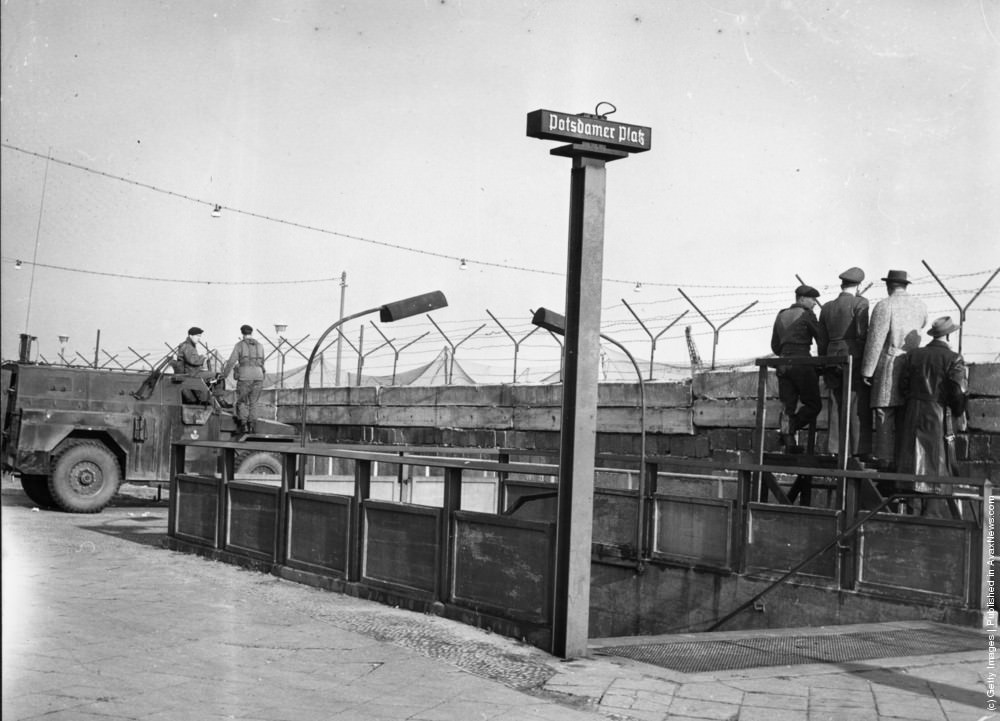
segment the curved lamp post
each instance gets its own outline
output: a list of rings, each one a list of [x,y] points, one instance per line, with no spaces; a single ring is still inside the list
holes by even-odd
[[[353,319],[376,312],[380,312],[380,321],[384,323],[391,322],[438,309],[448,305],[446,298],[440,290],[427,293],[344,316],[334,323],[321,335],[308,359],[303,380],[301,403],[301,445],[306,446],[306,399],[312,365],[326,337],[344,323]]]
[[[643,544],[643,523],[645,486],[646,426],[645,418],[646,410],[643,375],[634,357],[625,346],[612,338],[602,333],[600,337],[618,347],[630,360],[637,374],[640,397],[640,460],[638,480],[638,497],[636,533],[636,551],[637,563],[642,564]],[[540,308],[533,314],[532,323],[549,331],[554,334],[561,336],[565,334],[565,316],[545,308]]]

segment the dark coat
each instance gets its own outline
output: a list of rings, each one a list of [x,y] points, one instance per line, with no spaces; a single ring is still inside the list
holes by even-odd
[[[188,337],[178,348],[177,354],[181,373],[192,375],[196,375],[201,371],[205,361],[205,357],[197,352],[197,345]]]
[[[841,292],[838,297],[826,303],[821,309],[819,321],[827,331],[828,343],[820,346],[818,350],[818,355],[852,355],[855,359],[855,368],[860,372],[860,361],[863,354],[869,323],[869,301],[863,297],[849,292]]]
[[[778,313],[773,326],[771,342],[771,349],[774,354],[780,356],[809,356],[812,343],[815,338],[818,346],[825,346],[827,342],[825,329],[820,325],[811,309],[797,303]]]
[[[897,459],[899,472],[933,476],[954,475],[948,458],[946,437],[955,434],[949,420],[964,414],[966,404],[967,374],[963,358],[959,353],[952,351],[945,341],[937,339],[925,346],[909,352],[904,359],[899,389],[905,404],[903,425],[898,437],[899,448]]]

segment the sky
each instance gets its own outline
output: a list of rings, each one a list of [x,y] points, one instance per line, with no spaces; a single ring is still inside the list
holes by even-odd
[[[656,337],[655,361],[687,363],[686,326],[706,364],[715,354],[721,367],[768,354],[773,315],[791,303],[800,279],[832,298],[845,268],[863,267],[872,303],[886,295],[880,280],[890,268],[907,270],[933,319],[969,304],[962,350],[973,363],[1000,357],[1000,278],[987,285],[1000,262],[1000,0],[760,2],[365,0],[339,2],[7,0],[0,5],[2,42],[0,221],[3,359],[16,357],[19,333],[37,336],[35,354],[123,365],[158,358],[197,324],[206,344],[226,356],[247,322],[277,344],[276,324],[286,324],[285,360],[299,366],[325,329],[346,315],[429,290],[443,290],[450,305],[427,316],[375,327],[367,317],[345,324],[344,369],[353,369],[359,349],[370,373],[425,364],[447,345],[479,382],[511,382],[516,350],[520,382],[557,369],[559,345],[544,331],[532,333],[532,309],[564,310],[570,161],[548,153],[560,143],[526,137],[525,117],[535,109],[591,114],[602,101],[617,109],[608,119],[652,128],[652,149],[608,164],[601,327],[647,364]]]

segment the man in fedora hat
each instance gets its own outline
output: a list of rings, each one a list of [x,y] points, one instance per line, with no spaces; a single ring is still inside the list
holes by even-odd
[[[872,428],[869,387],[861,381],[861,365],[869,324],[869,301],[858,293],[859,286],[865,277],[864,270],[854,266],[840,274],[841,291],[837,298],[827,302],[821,309],[819,321],[827,332],[828,344],[819,346],[818,351],[819,356],[849,356],[853,359],[851,385],[851,404],[854,411],[851,415],[851,434],[848,453],[858,456],[870,456]],[[830,393],[831,421],[829,431],[830,450],[835,453],[839,448],[839,431],[843,422],[843,367],[837,366],[828,370],[824,376]],[[831,418],[839,418],[840,423],[834,423]]]
[[[816,366],[790,364],[777,367],[779,397],[784,407],[782,422],[783,442],[789,452],[799,452],[803,450],[796,441],[796,431],[807,426],[819,415],[822,407]],[[780,357],[809,357],[813,341],[824,348],[827,343],[826,332],[813,313],[819,295],[818,291],[810,286],[800,285],[795,291],[796,300],[794,304],[778,313],[773,326],[771,344],[772,353]]]
[[[954,457],[947,452],[952,449],[955,430],[964,426],[967,386],[967,370],[962,356],[950,348],[948,341],[950,333],[957,331],[959,327],[950,316],[936,318],[928,332],[932,339],[926,346],[914,350],[905,356],[900,379],[900,393],[906,405],[901,428],[897,470],[902,473],[931,476],[955,475]],[[944,490],[930,484],[918,483],[915,490],[925,492],[940,492]]]
[[[861,368],[862,381],[871,386],[871,406],[874,411],[874,452],[881,467],[892,468],[895,463],[898,426],[901,422],[903,401],[899,391],[899,379],[905,354],[920,346],[920,330],[927,325],[927,312],[925,303],[907,293],[909,282],[906,270],[890,270],[884,279],[888,297],[878,302],[872,310]]]
[[[240,327],[242,338],[235,346],[221,374],[225,378],[231,370],[235,368],[234,376],[237,382],[236,393],[236,406],[234,415],[238,428],[244,433],[254,433],[257,414],[257,406],[263,385],[264,375],[264,349],[252,336],[253,328],[245,324]]]

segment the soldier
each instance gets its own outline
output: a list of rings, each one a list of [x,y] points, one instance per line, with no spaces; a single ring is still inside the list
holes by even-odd
[[[236,344],[221,376],[226,377],[231,369],[235,367],[234,376],[237,381],[235,419],[240,430],[245,433],[254,433],[257,414],[257,405],[264,381],[264,348],[252,337],[253,327],[244,324],[240,329],[243,338]]]
[[[874,453],[881,468],[892,469],[895,465],[897,436],[902,417],[903,400],[899,392],[899,379],[905,354],[920,346],[920,330],[927,324],[927,311],[924,302],[907,294],[908,281],[907,271],[891,269],[883,280],[886,285],[888,297],[877,303],[872,310],[861,370],[864,383],[871,386],[871,406],[874,410]]]
[[[777,367],[779,397],[784,407],[782,422],[783,441],[789,452],[799,452],[803,450],[796,442],[796,431],[811,424],[822,410],[817,371],[815,366],[790,365]],[[809,357],[812,343],[815,338],[818,346],[826,347],[826,330],[818,322],[813,311],[819,295],[818,290],[802,284],[795,291],[796,303],[779,312],[774,323],[771,342],[771,350],[780,357]]]
[[[851,455],[869,457],[871,452],[872,418],[869,404],[870,396],[869,387],[861,379],[861,366],[869,324],[869,302],[856,291],[866,275],[861,268],[853,267],[840,274],[841,292],[835,299],[826,303],[821,309],[819,321],[827,332],[828,344],[817,349],[820,356],[851,356],[853,361],[851,395],[853,409],[850,442],[847,447]],[[836,453],[839,449],[839,430],[843,421],[843,367],[835,367],[828,370],[825,375],[826,384],[830,392],[831,417],[840,418],[838,425],[831,422],[829,431],[830,451]]]

